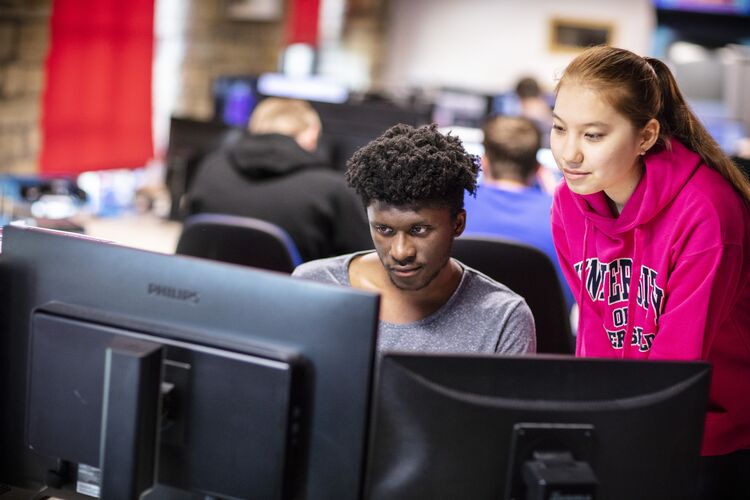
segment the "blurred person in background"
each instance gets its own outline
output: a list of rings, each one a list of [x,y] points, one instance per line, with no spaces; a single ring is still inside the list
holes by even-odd
[[[341,174],[334,171],[315,154],[321,129],[320,117],[309,103],[300,100],[265,98],[254,110],[248,125],[248,131],[241,138],[210,154],[201,162],[188,194],[188,214],[205,213],[218,213],[257,218],[277,225],[286,231],[295,243],[302,259],[306,261],[372,248],[365,212],[356,194],[347,185]]]
[[[475,197],[468,196],[465,202],[468,215],[465,234],[488,235],[512,240],[532,246],[544,252],[554,264],[568,308],[572,307],[574,302],[572,294],[562,274],[552,238],[550,219],[552,196],[538,187],[535,176],[540,168],[536,158],[541,142],[541,133],[532,120],[522,117],[495,116],[490,118],[483,124],[483,138],[484,154],[482,158],[483,176]]]
[[[520,115],[533,121],[541,132],[541,147],[549,148],[549,132],[551,131],[552,119],[552,109],[549,103],[545,98],[543,93],[537,81],[531,77],[523,77],[517,83],[515,87],[515,91],[519,100],[520,108]]]

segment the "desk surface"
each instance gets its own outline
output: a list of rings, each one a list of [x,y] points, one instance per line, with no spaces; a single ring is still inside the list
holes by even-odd
[[[116,217],[96,218],[88,218],[82,222],[86,235],[96,238],[112,241],[122,245],[147,250],[170,254],[173,254],[183,225],[179,222],[159,218],[153,215],[145,215],[125,215]]]

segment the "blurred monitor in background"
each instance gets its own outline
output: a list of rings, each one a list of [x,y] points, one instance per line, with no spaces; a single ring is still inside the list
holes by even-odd
[[[257,92],[262,96],[283,97],[330,103],[346,103],[349,97],[349,92],[345,85],[326,77],[317,75],[303,76],[291,76],[278,73],[266,73],[259,76],[257,80]]]
[[[181,220],[185,214],[186,194],[191,186],[193,178],[201,161],[211,152],[224,145],[236,140],[238,133],[242,134],[241,129],[230,127],[219,120],[211,121],[204,121],[187,118],[172,116],[170,121],[169,142],[166,157],[166,177],[165,181],[171,202],[169,213],[170,218],[174,220]]]
[[[315,75],[287,75],[280,73],[265,73],[260,75],[226,75],[216,78],[213,83],[214,113],[214,121],[233,127],[245,128],[248,124],[251,114],[259,102],[266,97],[277,97],[329,103],[345,103],[349,97],[349,92],[345,85],[326,77]]]
[[[385,100],[374,102],[370,101],[341,103],[309,102],[320,116],[322,128],[318,154],[326,159],[333,168],[342,174],[346,169],[346,163],[356,151],[378,137],[390,127],[399,123],[417,127],[429,123],[431,119],[429,110],[416,106],[401,106]]]
[[[214,120],[232,127],[246,127],[250,116],[259,99],[257,88],[258,77],[251,75],[225,75],[215,79],[213,84],[214,112]]]
[[[725,153],[730,156],[734,156],[738,155],[738,147],[741,139],[749,136],[750,132],[744,122],[738,119],[730,118],[725,106],[719,101],[710,101],[690,100],[689,105],[706,128],[710,135],[714,138]]]
[[[445,127],[440,127],[439,130],[442,134],[457,136],[461,141],[466,151],[471,154],[481,157],[484,153],[484,146],[482,142],[484,135],[481,128],[457,126],[447,126]],[[482,175],[482,171],[480,171],[480,176]]]
[[[750,3],[745,0],[731,0],[727,1],[705,0],[652,0],[655,8],[659,9],[700,13],[705,13],[750,16]]]
[[[439,127],[450,127],[455,126],[475,128],[480,126],[491,110],[491,96],[471,91],[454,89],[441,89],[434,94],[432,98],[433,106],[432,121],[437,123]]]

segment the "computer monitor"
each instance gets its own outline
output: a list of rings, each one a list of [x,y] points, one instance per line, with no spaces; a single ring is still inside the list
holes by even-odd
[[[432,121],[443,127],[458,126],[474,128],[480,127],[491,111],[492,100],[489,95],[467,90],[455,89],[440,89],[432,96],[433,106]]]
[[[214,103],[214,121],[233,127],[246,128],[252,112],[260,99],[257,87],[258,77],[254,75],[222,75],[213,80],[212,91]]]
[[[311,101],[334,103],[346,103],[349,98],[349,91],[346,85],[331,78],[320,75],[292,76],[280,73],[264,73],[257,78],[257,92],[263,96],[299,99]]]
[[[414,126],[420,126],[430,122],[430,115],[428,110],[422,109],[401,107],[394,104],[385,102],[369,103],[328,103],[313,101],[309,102],[321,117],[322,131],[319,146],[319,152],[331,165],[335,170],[343,172],[346,168],[346,163],[356,151],[378,137],[390,127],[399,123]]]
[[[740,120],[727,118],[705,117],[700,118],[709,133],[717,142],[726,155],[733,155],[737,154],[740,140],[749,136],[748,130],[744,123]]]
[[[750,16],[750,3],[745,0],[738,0],[717,2],[712,0],[651,0],[656,9],[662,9],[680,11],[703,13],[709,13],[733,15]]]
[[[0,482],[28,490],[50,485],[49,495],[65,498],[73,489],[92,494],[100,487],[103,498],[135,498],[155,480],[176,499],[179,490],[224,498],[258,498],[355,499],[360,498],[379,300],[374,294],[292,278],[281,274],[195,258],[153,253],[57,232],[24,227],[5,226],[1,256],[0,373]]]
[[[461,141],[463,146],[467,153],[481,157],[484,153],[484,146],[483,144],[484,134],[481,128],[477,128],[457,126],[450,126],[446,127],[440,127],[439,130],[442,134],[458,137]],[[480,171],[479,175],[481,176],[482,172]]]
[[[166,157],[166,177],[165,182],[170,194],[171,201],[170,218],[176,220],[181,220],[189,210],[184,205],[184,195],[188,192],[192,181],[202,160],[206,155],[220,147],[240,139],[243,129],[230,127],[220,121],[206,121],[183,117],[171,116],[170,123],[169,142]]]
[[[512,90],[494,95],[491,99],[491,107],[490,114],[496,114],[506,116],[520,116],[522,113],[521,102],[516,92]],[[555,97],[553,93],[548,92],[544,92],[541,97],[549,104],[550,109],[554,108],[555,101]]]
[[[610,500],[627,499],[693,498],[696,493],[698,465],[709,383],[710,365],[699,362],[661,362],[588,359],[547,355],[521,357],[392,354],[382,357],[375,391],[365,498],[372,500],[510,499],[597,498]]]

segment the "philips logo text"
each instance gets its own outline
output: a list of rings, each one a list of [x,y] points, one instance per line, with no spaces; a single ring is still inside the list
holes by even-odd
[[[198,292],[193,290],[176,288],[169,286],[152,283],[149,283],[148,288],[148,294],[152,295],[185,302],[189,302],[197,304],[200,300]]]

